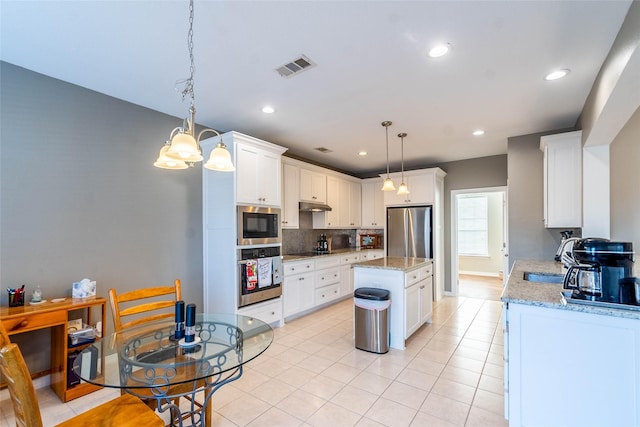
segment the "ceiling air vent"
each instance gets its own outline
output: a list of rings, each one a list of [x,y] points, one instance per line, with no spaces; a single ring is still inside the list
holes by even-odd
[[[332,152],[333,151],[325,147],[317,147],[314,149],[324,154]]]
[[[310,59],[303,55],[299,56],[301,57],[295,59],[290,62],[279,67],[276,70],[281,76],[287,78],[297,74],[307,69],[314,67],[316,64],[311,61]]]

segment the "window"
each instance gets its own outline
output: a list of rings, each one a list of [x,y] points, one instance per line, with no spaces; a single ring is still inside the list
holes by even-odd
[[[473,256],[488,256],[488,197],[484,195],[465,195],[458,197],[458,252],[460,255]]]

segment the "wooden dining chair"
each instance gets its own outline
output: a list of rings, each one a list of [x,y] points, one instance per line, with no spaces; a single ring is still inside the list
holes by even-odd
[[[17,344],[8,342],[8,334],[0,321],[0,340],[7,342],[0,348],[0,371],[5,379],[12,403],[17,426],[32,427],[43,427],[41,415],[34,386],[26,364]],[[163,420],[151,409],[139,399],[129,394],[121,396],[74,417],[58,425],[62,427],[82,427],[89,426],[118,427],[136,427],[141,426],[160,427],[164,426]]]
[[[175,302],[182,299],[181,292],[181,283],[179,279],[176,279],[173,286],[154,287],[139,289],[119,294],[113,288],[109,289],[109,300],[114,322],[115,332],[122,332],[124,329],[158,320],[173,318],[175,313],[173,309],[175,306]]]
[[[173,319],[175,315],[175,302],[182,299],[180,279],[176,279],[173,286],[155,287],[139,289],[119,294],[113,288],[109,290],[109,298],[114,324],[115,332],[122,332],[131,327],[143,325],[155,321],[165,319]],[[167,394],[174,395],[189,392],[193,387],[193,382],[171,386]],[[149,390],[149,399],[143,398],[143,400],[151,409],[157,409],[157,400]],[[207,427],[211,426],[211,410],[209,405],[204,414],[205,423]],[[137,389],[135,394],[140,395],[145,393],[144,389]],[[202,405],[195,400],[193,404],[202,409]],[[204,382],[200,381],[198,386],[204,386]],[[188,400],[192,400],[190,396],[183,396]],[[179,405],[179,398],[174,404]]]

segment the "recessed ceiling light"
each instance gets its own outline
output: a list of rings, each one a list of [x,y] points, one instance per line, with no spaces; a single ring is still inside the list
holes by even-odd
[[[367,151],[361,151],[357,154],[360,156],[366,156],[368,154]]]
[[[471,133],[475,136],[480,136],[485,134],[485,131],[481,129],[479,129],[472,132],[474,133]]]
[[[432,47],[429,51],[429,56],[435,58],[440,57],[446,55],[449,51],[451,47],[452,46],[448,43],[442,43]]]
[[[561,69],[552,72],[545,76],[545,80],[550,81],[559,79],[565,77],[571,71],[568,69]]]
[[[262,112],[266,114],[271,114],[275,112],[275,108],[271,106],[267,105],[262,108]]]

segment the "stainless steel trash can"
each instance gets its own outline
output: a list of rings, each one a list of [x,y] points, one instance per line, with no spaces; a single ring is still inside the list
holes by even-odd
[[[391,304],[390,296],[390,292],[386,290],[373,288],[359,288],[354,291],[355,329],[355,347],[365,351],[382,354],[388,352],[389,348],[389,308]]]

